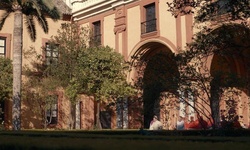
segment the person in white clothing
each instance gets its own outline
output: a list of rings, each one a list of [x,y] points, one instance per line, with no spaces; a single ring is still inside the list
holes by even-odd
[[[149,130],[161,130],[163,125],[162,124],[158,119],[158,117],[156,116],[154,116],[152,121],[151,121]]]

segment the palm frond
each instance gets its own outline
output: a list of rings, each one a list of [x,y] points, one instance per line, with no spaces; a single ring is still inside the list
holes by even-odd
[[[43,16],[45,15],[39,15],[41,16],[38,15],[33,16],[36,17],[38,21],[39,24],[42,28],[45,33],[48,33],[48,29],[49,31],[48,27],[48,23],[45,17]]]
[[[4,12],[2,16],[1,15],[0,24],[0,30],[2,30],[3,26],[5,22],[5,21],[8,17],[12,11],[10,10],[5,12]]]
[[[54,7],[49,13],[49,16],[55,21],[61,18],[60,11],[56,8],[58,7]]]
[[[37,0],[29,0],[32,2],[30,2],[32,5],[32,9],[37,12],[37,13],[40,17],[42,14],[41,10],[42,10]]]
[[[34,16],[28,15],[30,16],[25,16],[25,23],[27,27],[27,29],[29,33],[30,37],[32,41],[35,41],[36,37],[36,32],[35,23],[33,17]]]
[[[40,7],[42,12],[43,12],[47,15],[52,19],[55,21],[61,18],[60,12],[57,8],[56,5],[55,7],[52,1],[48,2],[49,1],[42,1],[44,0],[38,2],[38,3]]]
[[[9,1],[10,0],[1,0],[0,5],[0,10],[7,10],[11,8],[12,6]]]

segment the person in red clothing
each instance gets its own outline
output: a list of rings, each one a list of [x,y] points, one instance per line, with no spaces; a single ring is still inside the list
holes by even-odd
[[[195,121],[193,116],[191,116],[190,119],[190,121],[187,125],[187,129],[191,130],[189,129],[193,130],[191,129],[197,129],[199,125],[199,123],[198,119],[196,120]]]
[[[194,122],[194,118],[192,115],[191,120],[187,126],[187,127],[189,130],[196,129],[207,129],[207,125],[208,125],[206,121],[204,120],[202,116],[197,116],[197,118]]]

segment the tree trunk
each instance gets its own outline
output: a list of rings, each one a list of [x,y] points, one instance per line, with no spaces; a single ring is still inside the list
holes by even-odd
[[[70,108],[70,121],[69,128],[71,129],[75,129],[75,125],[76,115],[76,106],[74,103],[73,105],[71,101]]]
[[[220,121],[220,94],[221,94],[219,89],[219,85],[220,85],[218,80],[213,80],[211,84],[211,96],[210,105],[212,117],[214,121],[214,127],[217,128],[219,127]]]
[[[45,111],[43,113],[43,119],[44,125],[44,129],[47,129],[48,122],[47,119],[47,109],[45,109]]]
[[[97,103],[97,107],[96,118],[96,128],[98,129],[102,129],[101,123],[100,120],[100,102],[98,99]]]
[[[21,128],[21,84],[22,60],[22,42],[23,22],[23,18],[22,13],[20,10],[16,10],[14,16],[14,22],[13,41],[13,97],[12,116],[13,130],[20,130]]]

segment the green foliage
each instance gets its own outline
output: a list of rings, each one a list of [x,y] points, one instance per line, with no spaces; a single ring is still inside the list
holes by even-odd
[[[63,87],[66,91],[66,95],[70,100],[72,103],[76,103],[76,98],[79,93],[78,85],[80,84],[76,79],[81,75],[79,71],[80,67],[79,66],[78,58],[83,54],[87,47],[88,42],[90,38],[90,30],[88,27],[82,28],[84,27],[80,27],[76,24],[72,23],[66,23],[68,24],[63,24],[60,30],[58,30],[57,35],[53,36],[49,41],[49,45],[57,49],[59,54],[59,57],[57,61],[46,66],[47,67],[45,71],[46,75],[52,77],[54,80],[58,81],[58,87]]]
[[[128,64],[124,60],[122,55],[118,53],[114,52],[113,48],[107,47],[91,47],[85,50],[83,54],[78,59],[79,63],[80,75],[78,80],[79,80],[81,84],[81,88],[82,88],[80,92],[95,97],[97,101],[103,101],[120,97],[128,96],[134,93],[132,87],[126,82],[126,74],[129,68]]]
[[[167,2],[168,8],[169,6],[168,11],[169,11],[173,14],[172,15],[176,17],[181,14],[191,14],[195,13],[196,14],[195,19],[197,23],[208,21],[215,21],[218,16],[226,14],[228,19],[231,20],[245,20],[249,18],[250,14],[250,9],[249,11],[250,4],[249,0],[197,0],[174,0],[171,2]]]
[[[24,66],[23,71],[23,72],[25,76],[25,81],[22,86],[23,88],[22,93],[22,97],[24,101],[28,104],[32,111],[40,117],[42,118],[41,120],[41,124],[43,124],[45,128],[47,124],[47,117],[45,114],[46,111],[50,106],[54,99],[50,99],[51,95],[52,95],[56,94],[54,93],[57,89],[59,84],[58,80],[55,80],[52,76],[48,76],[46,73],[47,68],[41,56],[37,53],[35,49],[31,47],[31,49],[24,52],[24,57],[28,57],[31,62],[32,66]]]
[[[0,71],[1,69],[0,74],[0,101],[9,99],[11,97],[12,93],[12,86],[13,78],[12,61],[10,59],[2,57],[0,57]]]
[[[0,5],[0,9],[3,10],[1,14],[0,23],[0,30],[2,29],[5,22],[8,17],[14,14],[14,19],[13,26],[14,24],[13,41],[13,77],[13,105],[12,109],[13,127],[14,130],[20,130],[21,128],[21,89],[21,82],[22,74],[21,76],[22,64],[22,46],[23,38],[22,36],[23,28],[22,24],[24,23],[26,27],[32,41],[34,42],[36,39],[36,26],[35,24],[36,20],[45,33],[48,33],[48,25],[47,18],[50,17],[53,21],[57,21],[60,17],[60,13],[57,8],[53,5],[48,5],[53,3],[53,1],[35,0],[1,0]]]
[[[114,149],[125,150],[129,149],[133,150],[138,149],[149,150],[157,148],[159,150],[165,150],[167,146],[167,148],[172,150],[177,149],[182,149],[184,146],[186,150],[202,149],[205,150],[209,150],[214,148],[219,149],[223,149],[232,150],[236,149],[247,150],[249,149],[249,130],[234,130],[216,131],[212,130],[206,131],[193,131],[173,131],[151,132],[147,130],[143,131],[148,134],[140,135],[139,130],[122,130],[88,131],[49,131],[24,131],[16,133],[17,132],[1,132],[0,138],[1,142],[0,144],[0,148],[4,150],[8,149],[15,150],[25,149],[26,150],[84,150],[97,150],[101,149],[103,150]]]
[[[237,96],[241,94],[240,90],[245,89],[249,87],[246,73],[242,72],[240,73],[234,70],[233,66],[235,61],[244,63],[240,64],[245,71],[249,70],[249,43],[250,35],[249,24],[246,22],[250,15],[249,7],[250,5],[249,0],[204,0],[190,1],[174,0],[171,2],[167,2],[168,10],[176,17],[187,14],[194,14],[195,21],[193,26],[197,28],[200,31],[194,34],[192,42],[187,44],[185,50],[180,50],[180,53],[175,57],[180,75],[178,82],[178,90],[166,93],[164,94],[169,98],[178,98],[183,103],[194,108],[197,114],[202,114],[209,119],[211,115],[217,126],[219,119],[219,110],[220,100],[225,99],[231,99],[238,101]],[[194,98],[191,103],[195,102],[195,107],[187,101],[187,97],[179,94],[184,92],[188,97],[192,97]],[[227,93],[234,93],[232,94],[225,94]],[[209,106],[207,107],[200,107],[202,106]]]
[[[34,60],[32,68],[27,67],[24,71],[28,78],[28,82],[26,84],[27,89],[26,92],[29,92],[25,95],[30,96],[31,91],[32,99],[37,101],[36,104],[41,112],[46,110],[45,104],[47,104],[46,99],[55,91],[61,88],[65,91],[65,94],[73,106],[77,102],[79,94],[85,94],[89,96],[93,96],[97,101],[113,101],[120,97],[129,96],[133,94],[133,87],[126,82],[126,74],[129,68],[128,64],[124,60],[121,54],[117,53],[110,47],[87,47],[90,39],[90,32],[89,28],[81,28],[76,24],[72,24],[63,24],[57,35],[53,36],[49,42],[50,48],[58,50],[58,60],[46,61],[42,60],[42,57],[31,51],[26,53],[30,55],[34,55]],[[26,99],[31,99],[30,97]]]

